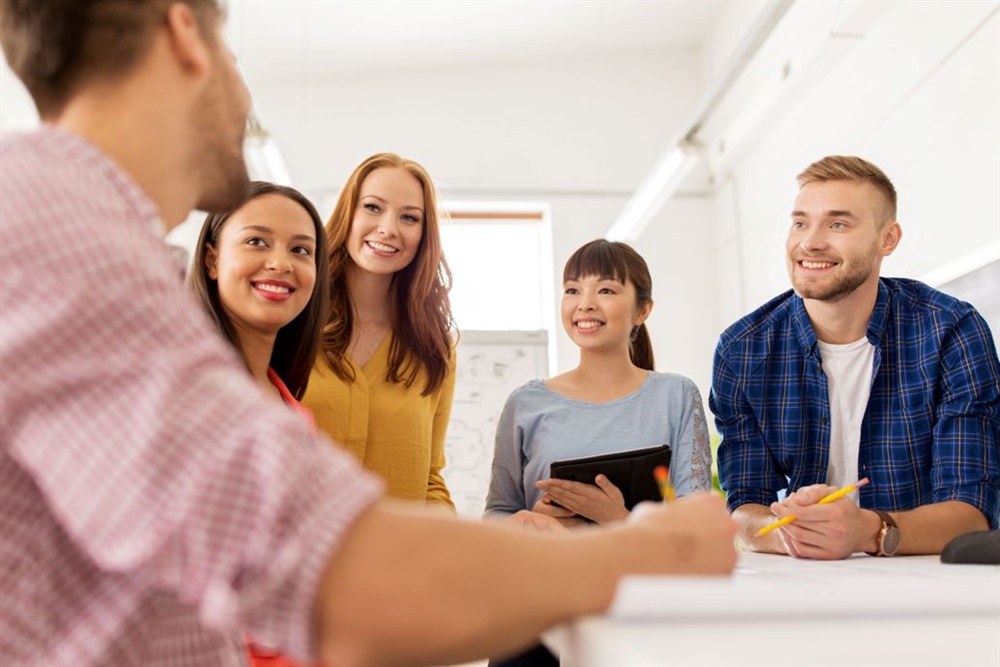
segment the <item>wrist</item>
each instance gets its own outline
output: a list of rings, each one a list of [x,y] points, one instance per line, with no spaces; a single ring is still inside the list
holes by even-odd
[[[878,551],[882,526],[882,521],[879,515],[871,510],[863,509],[862,513],[863,527],[861,533],[863,540],[855,552],[875,553]]]

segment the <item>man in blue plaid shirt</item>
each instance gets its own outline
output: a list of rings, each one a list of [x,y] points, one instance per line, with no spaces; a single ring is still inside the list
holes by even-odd
[[[894,186],[879,168],[858,157],[828,156],[802,171],[785,250],[792,288],[730,326],[720,338],[715,354],[710,405],[723,440],[718,453],[720,478],[744,545],[751,550],[781,553],[804,558],[837,559],[862,551],[875,555],[939,553],[949,540],[963,533],[997,527],[1000,508],[1000,365],[988,325],[973,307],[916,281],[878,277],[882,260],[896,249],[901,237]],[[817,504],[824,496],[859,479],[869,480],[843,499]],[[790,514],[797,520],[761,536],[760,529]],[[778,493],[785,488],[789,495],[778,503]]]

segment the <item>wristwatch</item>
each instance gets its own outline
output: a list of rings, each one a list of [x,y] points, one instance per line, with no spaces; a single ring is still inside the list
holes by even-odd
[[[882,524],[881,528],[877,536],[877,550],[874,552],[865,552],[869,555],[876,556],[894,556],[900,545],[901,536],[900,531],[894,519],[886,512],[879,510],[871,510],[878,515],[881,520]]]

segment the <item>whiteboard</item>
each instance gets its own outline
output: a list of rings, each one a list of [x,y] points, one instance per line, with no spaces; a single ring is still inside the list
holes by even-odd
[[[462,331],[457,351],[456,383],[452,411],[446,438],[446,465],[443,474],[450,493],[460,516],[474,518],[482,517],[490,479],[496,425],[506,400],[511,392],[532,379],[547,377],[548,359],[548,331],[536,331]]]

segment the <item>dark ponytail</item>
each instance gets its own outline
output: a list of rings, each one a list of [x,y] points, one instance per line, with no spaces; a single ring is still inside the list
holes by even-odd
[[[629,349],[631,362],[636,366],[645,370],[654,371],[654,356],[651,339],[645,322],[633,328]]]

